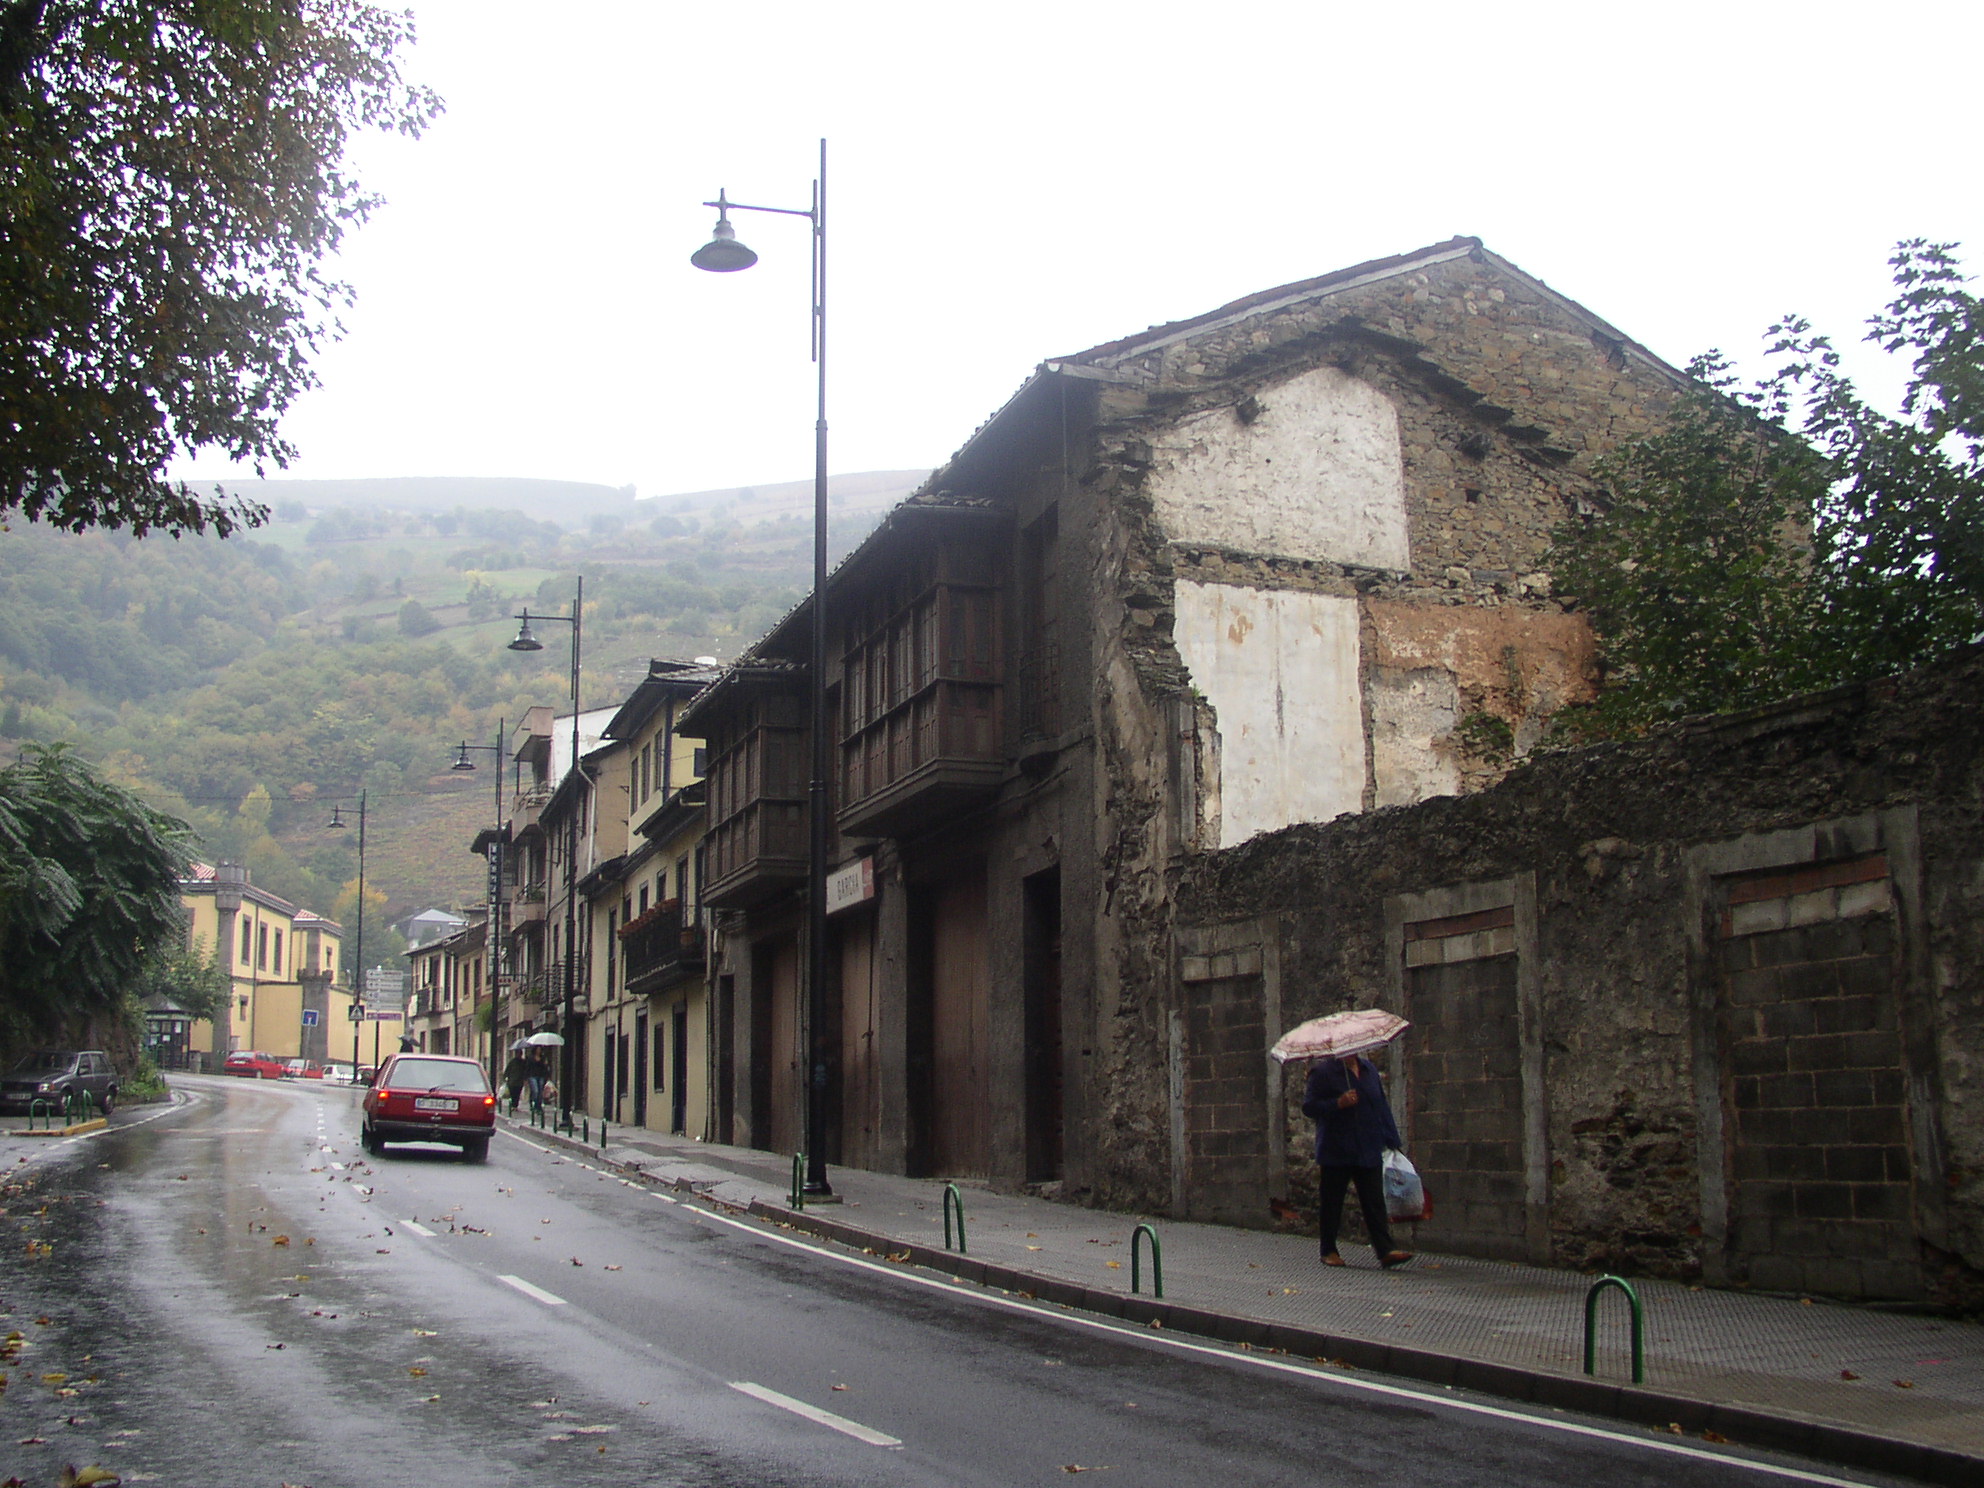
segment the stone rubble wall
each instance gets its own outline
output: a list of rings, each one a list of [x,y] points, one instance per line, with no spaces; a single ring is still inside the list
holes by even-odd
[[[1459,1113],[1439,1131],[1464,1133],[1483,1078],[1522,1083],[1536,1123],[1524,1171],[1534,1232],[1479,1200],[1496,1233],[1456,1247],[1541,1261],[1844,1295],[1984,1305],[1984,755],[1984,648],[1972,648],[1919,671],[1743,714],[1673,726],[1641,740],[1536,756],[1489,790],[1289,829],[1228,850],[1182,856],[1167,883],[1173,939],[1184,957],[1217,932],[1225,945],[1266,944],[1279,975],[1254,995],[1278,1008],[1280,1028],[1332,1010],[1432,998],[1431,962],[1409,920],[1455,931],[1448,958],[1512,956],[1533,1008],[1524,1048],[1481,1034],[1491,1067],[1468,1091],[1442,1092],[1438,1068],[1411,1073],[1412,1033],[1392,1068],[1414,1110]],[[1260,1192],[1254,1222],[1269,1224],[1271,1199],[1313,1214],[1313,1180],[1300,1113],[1260,1110],[1256,1128],[1285,1130],[1285,1193]],[[1462,908],[1513,901],[1506,944],[1412,905],[1474,891]],[[1151,1204],[1166,1196],[1141,1173],[1118,1173],[1116,1189]],[[1160,1078],[1120,1095],[1153,1110],[1169,1099]],[[1499,1164],[1508,1150],[1482,1148],[1482,1165]]]

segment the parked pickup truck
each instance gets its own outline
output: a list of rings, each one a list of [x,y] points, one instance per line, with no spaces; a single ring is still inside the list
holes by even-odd
[[[0,1079],[0,1112],[27,1114],[37,1099],[59,1109],[72,1094],[89,1093],[100,1113],[108,1114],[114,1105],[119,1085],[108,1054],[101,1051],[38,1051],[22,1059]]]

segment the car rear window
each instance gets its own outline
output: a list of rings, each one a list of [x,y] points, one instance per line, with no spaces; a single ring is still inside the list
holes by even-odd
[[[381,1083],[394,1088],[409,1089],[431,1089],[478,1093],[487,1093],[489,1088],[486,1074],[478,1064],[450,1059],[403,1057],[392,1062]]]

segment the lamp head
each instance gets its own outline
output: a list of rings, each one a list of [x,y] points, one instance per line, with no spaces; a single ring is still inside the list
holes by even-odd
[[[344,829],[347,825],[343,820],[341,814],[341,806],[334,805],[332,819],[324,825],[326,829]]]
[[[721,211],[715,227],[712,240],[692,254],[691,261],[694,266],[710,272],[726,273],[747,269],[757,262],[758,255],[736,239],[735,231],[725,212]]]
[[[472,772],[477,768],[469,757],[469,747],[464,740],[458,747],[457,757],[450,767],[452,771],[465,772]]]
[[[521,617],[521,626],[517,637],[508,644],[508,649],[529,652],[543,650],[542,643],[536,639],[531,628],[527,609]]]

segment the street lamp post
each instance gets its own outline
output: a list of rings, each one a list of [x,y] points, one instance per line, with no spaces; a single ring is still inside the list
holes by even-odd
[[[495,814],[488,855],[488,906],[485,925],[490,1003],[490,1081],[492,1090],[500,1090],[501,1053],[497,1020],[501,1005],[502,978],[501,969],[504,959],[502,881],[504,868],[503,813],[503,771],[501,766],[507,720],[499,720],[494,745],[471,745],[464,739],[458,746],[451,770],[458,772],[473,772],[477,767],[470,758],[471,752],[491,752],[499,758],[495,775]]]
[[[577,953],[576,864],[579,838],[578,823],[581,782],[575,782],[573,807],[569,815],[565,892],[566,904],[565,950],[562,972],[562,1036],[561,1075],[559,1084],[561,1128],[571,1129],[571,1100],[576,1062],[574,1040],[575,965]],[[580,768],[580,696],[582,641],[583,577],[578,575],[572,616],[531,615],[527,607],[518,618],[522,623],[517,637],[509,645],[510,650],[535,651],[544,649],[531,630],[532,619],[569,624],[572,628],[571,678],[572,732],[571,769],[576,776]]]
[[[826,883],[829,825],[828,773],[830,765],[826,695],[826,627],[825,598],[828,513],[826,303],[826,141],[820,141],[820,163],[809,210],[731,204],[721,189],[717,200],[703,205],[716,207],[720,215],[710,242],[690,256],[695,267],[722,274],[747,269],[757,262],[757,254],[737,240],[727,212],[734,210],[806,217],[812,228],[811,345],[817,376],[813,577],[810,688],[811,776],[809,783],[809,866],[804,1047],[806,1051],[804,1118],[806,1158],[805,1193],[818,1197],[830,1196],[824,1151],[827,1082],[826,1043]]]
[[[348,980],[351,986],[352,1005],[362,1013],[364,1005],[363,921],[364,915],[367,792],[361,789],[358,805],[357,843],[358,863],[354,956],[356,973],[352,975],[352,963],[347,963]],[[361,1053],[360,1039],[363,1021],[362,1016],[353,1016],[354,1053],[352,1079],[357,1084]],[[342,806],[334,805],[332,819],[326,824],[326,829],[343,830],[348,824],[342,819]],[[377,1058],[377,1040],[375,1031],[375,1065]]]

